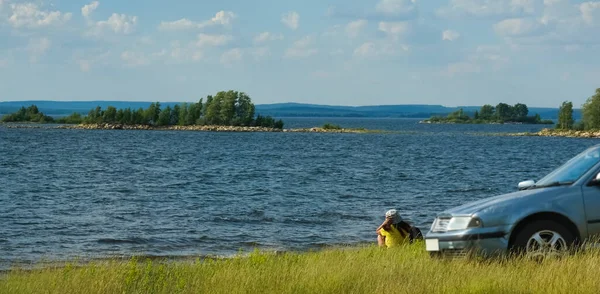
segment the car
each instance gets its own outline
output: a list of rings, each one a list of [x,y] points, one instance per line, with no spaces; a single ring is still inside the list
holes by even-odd
[[[530,180],[519,183],[517,191],[472,202],[442,212],[437,215],[425,237],[425,249],[433,256],[455,257],[512,255],[514,253],[528,257],[562,256],[592,243],[594,239],[600,237],[600,144],[586,149],[551,172],[538,181]]]

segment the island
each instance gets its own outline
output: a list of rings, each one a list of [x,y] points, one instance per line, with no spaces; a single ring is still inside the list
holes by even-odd
[[[118,108],[110,106],[103,110],[100,106],[91,109],[85,117],[80,112],[75,112],[66,117],[54,118],[41,112],[37,106],[22,107],[16,112],[5,115],[0,119],[1,123],[19,123],[7,125],[8,128],[36,128],[40,124],[59,124],[52,128],[63,129],[109,130],[162,130],[195,131],[242,132],[296,132],[329,133],[383,133],[384,131],[359,128],[345,128],[328,123],[320,127],[288,129],[284,129],[284,123],[281,119],[277,120],[270,116],[255,115],[255,106],[250,98],[246,93],[231,90],[218,92],[215,96],[207,96],[205,102],[202,98],[196,103],[184,103],[162,108],[160,102],[151,103],[149,107],[145,109]]]
[[[507,124],[511,123],[516,124],[554,124],[553,120],[542,120],[539,114],[528,116],[529,112],[527,105],[520,103],[515,104],[514,106],[504,103],[500,103],[495,107],[488,104],[482,106],[480,110],[474,112],[472,116],[464,112],[462,108],[449,114],[445,117],[439,116],[433,116],[426,120],[421,121],[421,123],[472,124]]]
[[[92,128],[96,129],[105,127],[109,129],[144,129],[197,126],[215,126],[252,127],[274,129],[282,129],[284,124],[282,120],[276,120],[270,116],[255,115],[255,107],[247,93],[230,90],[218,92],[215,96],[208,95],[205,102],[202,97],[197,103],[184,103],[169,107],[161,108],[160,102],[153,103],[146,109],[133,109],[129,108],[117,109],[110,105],[104,110],[99,106],[89,111],[86,117],[76,111],[68,116],[55,119],[40,112],[36,105],[32,105],[27,108],[23,107],[16,112],[2,117],[1,122],[8,122],[53,123],[79,125],[74,128]]]

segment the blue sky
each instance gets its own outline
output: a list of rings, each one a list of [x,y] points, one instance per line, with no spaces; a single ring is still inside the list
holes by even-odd
[[[33,100],[195,101],[209,94],[231,89],[247,92],[256,104],[290,102],[344,105],[411,104],[474,105],[521,102],[533,106],[557,107],[565,100],[572,101],[578,108],[600,85],[600,1],[552,0],[372,0],[297,1],[233,0],[211,1],[176,0],[172,1],[131,0],[77,1],[70,0],[36,1],[0,0],[0,101]]]

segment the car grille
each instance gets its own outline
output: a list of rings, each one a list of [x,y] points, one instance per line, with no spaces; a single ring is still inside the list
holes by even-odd
[[[434,232],[446,232],[450,221],[450,218],[438,218],[435,223],[432,230]]]

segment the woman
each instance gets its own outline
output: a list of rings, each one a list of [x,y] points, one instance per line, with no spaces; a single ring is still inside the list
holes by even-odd
[[[401,217],[395,209],[393,209],[386,212],[386,218],[384,222],[377,228],[376,232],[378,236],[378,243],[380,247],[386,246],[388,248],[394,247],[405,243],[410,241],[411,226],[407,223],[403,221]]]

